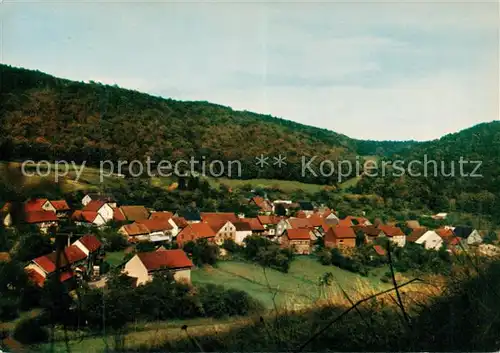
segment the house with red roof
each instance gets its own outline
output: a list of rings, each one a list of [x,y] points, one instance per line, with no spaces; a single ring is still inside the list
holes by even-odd
[[[264,226],[261,223],[258,218],[241,218],[240,221],[243,222],[248,223],[253,234],[258,235],[264,235],[264,234],[266,230]]]
[[[233,223],[237,223],[238,219],[236,217],[236,221],[232,222],[228,220],[223,217],[219,219],[216,217],[210,217],[202,222],[209,225],[216,234],[214,240],[217,245],[221,246],[226,239],[230,239],[235,240],[236,236],[236,228]]]
[[[106,223],[105,219],[96,211],[89,211],[75,210],[71,216],[71,218],[77,225],[84,226],[90,226],[101,227],[105,225]]]
[[[307,228],[292,228],[286,230],[279,239],[281,246],[287,248],[291,248],[297,254],[311,254],[312,241],[317,239],[311,230]]]
[[[191,281],[191,270],[194,266],[192,262],[183,250],[180,249],[170,250],[159,249],[151,252],[138,253],[127,262],[124,267],[123,272],[129,276],[137,279],[137,285],[142,285],[152,280],[155,273],[159,271],[166,271],[172,274],[175,280],[190,283]]]
[[[383,231],[386,237],[398,246],[400,247],[404,247],[406,243],[406,236],[404,232],[398,227],[389,225],[379,225],[378,228]]]
[[[339,225],[329,228],[324,237],[324,243],[325,247],[329,248],[338,247],[356,247],[356,234],[352,227],[348,227]]]
[[[368,219],[364,217],[354,216],[349,216],[345,217],[345,220],[351,222],[352,225],[372,225],[372,224]]]
[[[134,222],[134,223],[123,225],[117,232],[127,237],[128,242],[149,241],[150,230],[144,225],[140,223]]]
[[[165,220],[167,219],[157,218],[156,219],[140,220],[135,222],[142,225],[146,227],[149,231],[149,241],[153,242],[166,241],[172,241],[174,227],[172,225],[170,221],[171,219]]]
[[[59,252],[54,252],[44,255],[32,260],[24,269],[27,274],[29,279],[37,285],[43,287],[46,279],[50,276],[53,276],[57,273],[56,268],[59,267],[59,271],[61,283],[67,283],[71,287],[75,284],[70,282],[76,275],[75,270],[79,267],[85,267],[87,256],[77,245],[72,245]]]
[[[192,223],[186,227],[177,235],[176,240],[177,244],[181,247],[186,243],[190,241],[195,241],[201,239],[206,239],[210,242],[215,242],[216,233],[214,231],[207,223]]]
[[[59,219],[54,211],[48,211],[42,210],[40,211],[34,211],[26,212],[24,216],[24,223],[37,226],[40,230],[40,232],[46,234],[51,227],[58,227]]]
[[[55,212],[57,211],[55,207],[53,206],[49,200],[44,198],[39,198],[41,199],[31,199],[27,200],[24,204],[24,211],[25,213],[34,212],[46,211]]]
[[[125,216],[121,210],[120,208],[113,208],[113,221],[120,223],[128,222]]]
[[[71,209],[66,201],[67,200],[52,200],[48,202],[50,202],[56,211],[55,211],[59,219],[60,218],[66,218],[69,216]]]
[[[96,212],[103,218],[106,223],[114,219],[114,209],[107,203],[103,201],[93,200],[94,201],[90,201],[87,205],[83,207],[82,212]]]
[[[272,238],[276,235],[277,227],[279,223],[282,219],[282,217],[273,215],[258,215],[257,218],[260,223],[264,228],[265,230],[263,234],[264,235],[269,237]]]
[[[253,232],[252,227],[250,222],[247,222],[242,219],[242,221],[233,223],[236,231],[235,238],[234,240],[237,245],[243,245],[244,243],[245,238],[252,235]]]
[[[263,197],[259,196],[255,196],[250,199],[249,203],[250,205],[254,205],[259,208],[260,213],[268,215],[272,213],[274,209],[273,204],[268,200]]]
[[[365,240],[368,244],[372,242],[376,239],[380,237],[384,237],[385,235],[383,231],[377,227],[373,225],[354,225],[356,226],[352,226],[353,230],[357,233],[359,232],[363,234],[365,236]]]
[[[276,231],[277,236],[279,236],[283,235],[286,230],[291,229],[295,229],[306,228],[310,230],[314,230],[314,226],[311,223],[309,218],[302,218],[293,217],[289,218],[284,218],[279,222],[277,226]]]
[[[84,196],[82,200],[82,205],[85,206],[92,201],[101,201],[109,204],[112,208],[116,208],[117,206],[115,198],[111,195],[107,194],[93,193],[89,193]]]
[[[200,215],[201,219],[203,222],[207,222],[211,220],[224,220],[229,221],[233,223],[238,222],[239,218],[237,217],[235,213],[229,212],[201,212]]]
[[[99,266],[101,262],[104,257],[104,251],[102,243],[99,241],[95,235],[88,234],[83,236],[73,243],[73,245],[78,247],[85,254],[87,258],[85,267],[87,275],[90,275],[91,273],[95,273],[94,268],[95,266]]]
[[[172,221],[176,226],[178,229],[178,231],[180,231],[189,225],[188,221],[183,217],[174,216],[173,218],[172,216]],[[175,233],[178,234],[178,233],[179,232]]]

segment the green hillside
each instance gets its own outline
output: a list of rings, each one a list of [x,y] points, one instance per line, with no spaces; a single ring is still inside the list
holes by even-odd
[[[157,97],[113,86],[91,83],[76,82],[51,76],[40,72],[0,65],[0,85],[1,89],[0,106],[0,159],[9,160],[26,158],[55,160],[62,159],[98,164],[100,160],[145,160],[148,155],[154,160],[166,159],[175,160],[193,157],[198,159],[230,161],[241,160],[243,165],[242,175],[243,179],[258,178],[296,180],[320,184],[333,184],[337,182],[336,173],[327,179],[301,175],[300,157],[320,156],[324,160],[353,159],[360,149],[364,154],[389,153],[407,147],[409,143],[369,141],[365,143],[325,129],[316,128],[277,118],[245,111],[235,111],[230,108],[206,102],[185,102]],[[259,168],[255,165],[255,157],[262,155],[273,157],[281,154],[287,157],[287,165],[282,168]]]
[[[356,185],[355,190],[362,193],[375,193],[387,199],[397,200],[399,206],[407,204],[411,207],[425,205],[435,210],[450,211],[458,210],[478,214],[500,215],[500,121],[496,121],[488,123],[483,123],[457,133],[447,135],[437,140],[421,143],[392,156],[392,160],[400,159],[405,161],[406,165],[411,161],[421,161],[423,165],[415,165],[414,174],[420,173],[420,176],[411,176],[407,174],[402,176],[389,175],[376,177],[365,177]],[[427,159],[427,176],[424,168]],[[462,169],[459,165],[462,158]]]

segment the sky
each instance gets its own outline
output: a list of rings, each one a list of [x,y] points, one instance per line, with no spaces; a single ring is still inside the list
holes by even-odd
[[[82,81],[96,81],[181,100],[203,100],[229,106],[234,109],[254,111],[332,130],[355,138],[385,140],[429,140],[484,122],[499,119],[499,5],[495,2],[366,1],[362,2],[229,1],[225,2],[144,2],[110,1],[106,2],[20,1],[0,0],[1,37],[0,58],[2,63],[38,70],[57,76]]]

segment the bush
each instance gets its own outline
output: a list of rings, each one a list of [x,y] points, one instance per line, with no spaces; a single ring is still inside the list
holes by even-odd
[[[326,249],[321,249],[317,254],[319,260],[321,264],[326,265],[331,265],[332,263],[332,254],[330,250]]]
[[[33,344],[40,343],[48,341],[49,333],[47,329],[41,325],[40,321],[36,318],[30,318],[21,321],[15,326],[13,337],[21,343],[26,344]]]
[[[258,262],[262,266],[272,268],[282,272],[287,273],[289,269],[294,256],[293,252],[289,249],[281,249],[279,245],[270,241],[268,239],[257,236],[250,236],[245,239],[246,246],[243,251],[243,254],[247,260]]]
[[[235,243],[235,241],[231,239],[226,239],[223,244],[223,248],[229,252],[232,253],[236,253],[242,251],[243,247]]]
[[[19,301],[14,298],[6,297],[2,298],[0,298],[0,319],[3,321],[8,321],[17,318],[19,313]]]
[[[243,291],[232,289],[227,290],[222,286],[209,284],[204,286],[199,287],[198,295],[203,309],[204,315],[208,317],[214,317],[218,318],[228,316],[240,316],[247,315],[258,310],[262,309],[262,306],[245,292]]]
[[[193,263],[197,266],[202,266],[203,264],[214,265],[216,264],[219,254],[219,248],[214,244],[210,244],[206,239],[202,239],[194,242],[192,240],[184,245],[184,251],[192,257]]]

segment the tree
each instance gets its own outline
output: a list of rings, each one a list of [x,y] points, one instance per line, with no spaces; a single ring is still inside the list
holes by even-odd
[[[490,230],[483,238],[483,243],[488,244],[492,244],[498,241],[498,237],[497,233],[493,230]]]
[[[53,248],[51,243],[49,237],[43,235],[39,233],[37,229],[30,228],[25,232],[21,233],[19,244],[15,257],[16,258],[21,261],[29,261],[38,257],[52,252]]]

